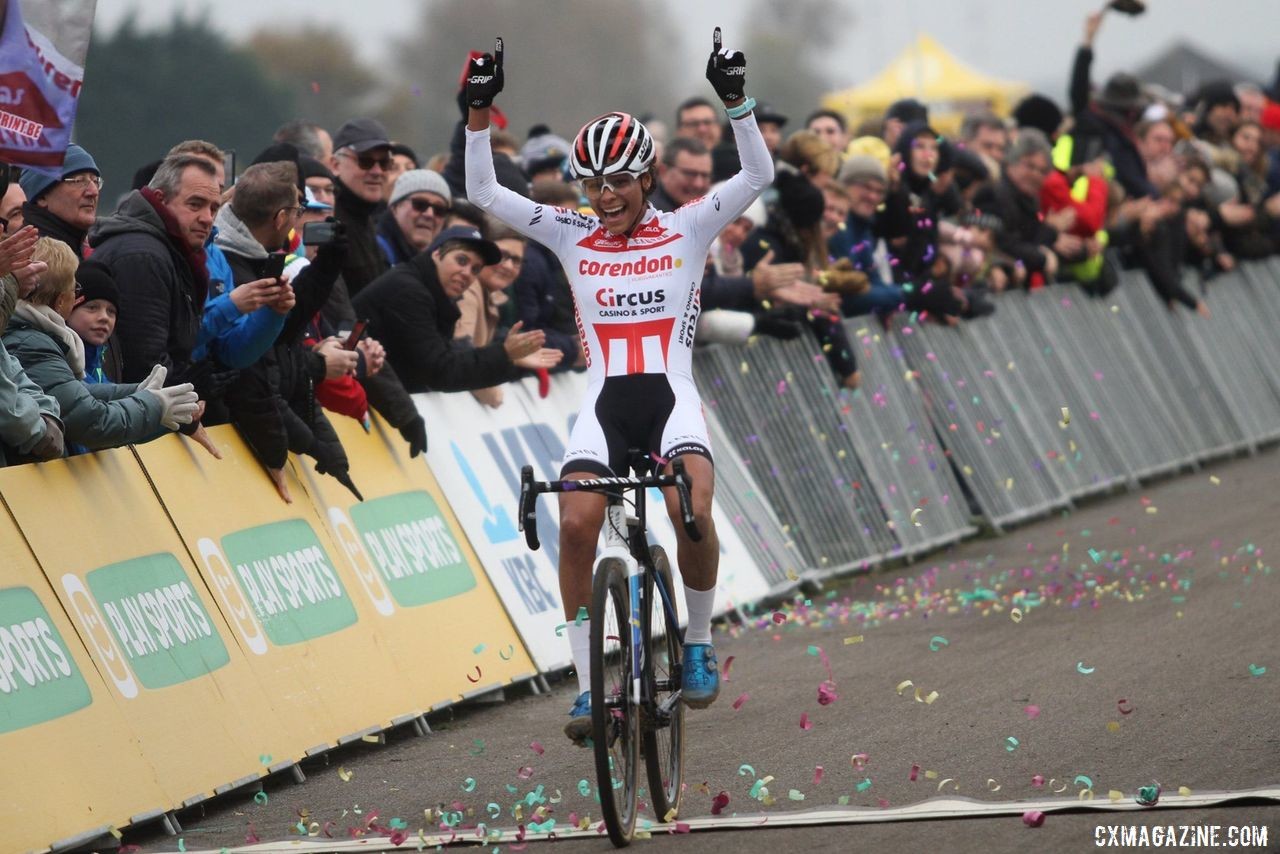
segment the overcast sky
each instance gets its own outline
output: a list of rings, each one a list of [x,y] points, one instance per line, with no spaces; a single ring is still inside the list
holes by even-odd
[[[852,19],[842,32],[829,77],[833,89],[854,85],[869,78],[906,46],[918,31],[929,32],[960,59],[991,74],[1041,87],[1060,86],[1064,91],[1048,93],[1064,99],[1069,64],[1087,12],[1101,4],[1098,0],[836,0]],[[1141,65],[1174,40],[1186,40],[1268,81],[1280,56],[1280,0],[1147,0],[1148,13],[1135,19],[1109,14],[1097,46],[1096,77]],[[162,25],[175,11],[213,9],[209,20],[236,39],[262,28],[290,27],[306,17],[348,29],[362,56],[376,65],[392,38],[413,27],[425,0],[267,0],[98,0],[97,21],[111,29],[133,8],[140,8],[139,19],[146,25]],[[715,24],[724,27],[726,45],[731,46],[755,0],[664,0],[676,20],[685,20],[686,46],[672,54],[689,57],[672,71],[686,80],[685,89],[697,84],[705,57],[706,35]],[[545,47],[573,56],[563,45]],[[519,34],[503,33],[514,47]],[[495,34],[501,30],[501,21],[494,21]]]

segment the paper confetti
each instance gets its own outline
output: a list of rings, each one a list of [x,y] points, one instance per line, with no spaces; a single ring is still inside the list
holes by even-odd
[[[545,750],[544,746],[540,742],[536,741],[531,742],[529,746],[536,754],[540,756],[544,754]]]
[[[258,791],[253,798],[254,802],[260,805],[265,805],[268,801],[268,795],[263,791]]]
[[[863,642],[865,636],[859,635],[844,638],[843,643],[845,645],[851,645]]]
[[[808,731],[812,729],[812,724],[807,713],[802,713],[800,717],[799,726],[802,731]]]
[[[919,520],[919,518],[922,513],[922,508],[917,507],[911,511],[910,520],[914,526],[920,527],[922,524]]]
[[[930,651],[937,651],[944,646],[949,646],[949,642],[944,636],[934,636],[930,641],[929,645]]]
[[[1028,705],[1024,707],[1024,713],[1031,719],[1036,719],[1040,713],[1040,707],[1036,705]]]
[[[815,770],[812,785],[816,786],[821,784],[824,776],[824,767],[820,765],[815,767]]]
[[[1082,674],[1087,675],[1091,674],[1095,671],[1095,667],[1091,666],[1086,666],[1082,660],[1077,665],[1077,671]]]
[[[745,692],[734,700],[732,707],[735,711],[740,709],[750,697],[749,693]]]
[[[1252,676],[1256,677],[1260,677],[1266,673],[1268,669],[1264,666],[1260,666],[1255,664],[1249,664],[1249,670]]]
[[[1042,826],[1045,820],[1045,813],[1037,810],[1031,810],[1024,813],[1022,819],[1024,823],[1029,827],[1036,828]]]
[[[344,783],[349,782],[353,778],[354,774],[343,766],[339,766],[337,773],[340,778]]]

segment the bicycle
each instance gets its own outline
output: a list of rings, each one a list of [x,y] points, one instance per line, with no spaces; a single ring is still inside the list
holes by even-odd
[[[632,450],[631,467],[638,476],[535,482],[531,465],[522,467],[518,518],[530,549],[538,550],[535,503],[539,493],[590,491],[606,494],[605,547],[594,564],[590,617],[592,742],[601,807],[610,840],[618,848],[630,844],[637,820],[637,779],[638,751],[645,757],[651,805],[658,820],[665,823],[677,817],[682,796],[684,710],[681,698],[683,644],[669,561],[663,547],[647,543],[645,490],[651,487],[676,489],[685,532],[695,541],[701,539],[691,509],[689,479],[680,460],[674,461],[671,475],[650,475],[648,458]],[[625,492],[633,491],[634,516],[627,516]]]

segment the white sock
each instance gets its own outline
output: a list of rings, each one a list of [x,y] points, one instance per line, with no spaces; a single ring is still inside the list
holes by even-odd
[[[576,621],[571,621],[566,625],[566,630],[569,640],[574,667],[577,674],[579,694],[590,690],[590,628],[589,621],[584,619],[579,625]]]
[[[713,585],[711,589],[704,591],[695,590],[684,584],[685,595],[688,614],[688,622],[685,634],[685,643],[698,643],[711,644],[710,625],[713,611],[716,589]]]

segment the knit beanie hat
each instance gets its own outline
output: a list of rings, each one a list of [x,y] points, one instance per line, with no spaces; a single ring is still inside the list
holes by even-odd
[[[884,164],[876,157],[866,153],[846,158],[838,174],[838,181],[844,185],[859,184],[872,179],[883,183],[887,182],[887,174]]]
[[[68,146],[64,161],[58,174],[52,175],[27,169],[23,170],[19,182],[28,200],[33,203],[62,179],[80,172],[90,171],[97,175],[101,174],[92,156],[82,147],[73,143]]]
[[[75,306],[94,300],[106,300],[118,308],[120,300],[118,287],[110,270],[107,265],[91,258],[81,263],[75,272]]]
[[[429,192],[438,195],[447,200],[453,198],[448,185],[442,175],[434,171],[420,169],[403,172],[396,180],[390,200],[389,205],[394,206],[403,199],[417,192]]]

